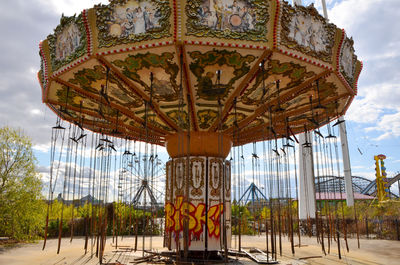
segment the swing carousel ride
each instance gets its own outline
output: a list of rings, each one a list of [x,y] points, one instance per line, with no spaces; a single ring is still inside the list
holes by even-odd
[[[277,251],[282,252],[281,237],[288,234],[293,246],[293,238],[299,219],[294,209],[285,206],[293,204],[291,173],[296,146],[310,148],[319,141],[321,147],[333,138],[330,123],[345,114],[357,92],[357,82],[362,66],[354,53],[353,42],[344,31],[320,16],[314,7],[292,6],[282,0],[189,0],[111,0],[108,5],[98,5],[70,17],[63,16],[55,31],[40,43],[41,68],[38,75],[42,90],[42,100],[59,117],[53,130],[50,199],[58,176],[63,180],[63,196],[69,195],[76,187],[83,195],[83,190],[102,201],[87,216],[85,250],[90,239],[101,262],[107,233],[106,229],[111,223],[106,202],[113,200],[110,185],[114,172],[121,182],[118,188],[118,201],[129,208],[138,209],[140,199],[143,210],[152,213],[156,203],[154,195],[154,170],[158,146],[165,146],[170,157],[166,165],[166,181],[156,187],[165,191],[165,205],[164,246],[185,257],[192,253],[227,252],[231,247],[232,229],[239,235],[239,245],[234,248],[241,249],[240,237],[242,226],[241,210],[231,214],[231,207],[245,205],[244,187],[248,182],[245,177],[243,145],[253,142],[253,181],[250,188],[254,202],[255,191],[261,193],[257,201],[270,211],[265,221],[267,251],[276,258]],[[141,182],[133,186],[126,172],[140,154],[143,161]],[[129,217],[119,223],[131,224],[133,235],[139,224],[143,226],[143,251],[146,231],[154,223],[148,219],[140,223]],[[316,227],[322,239],[327,226],[328,219],[320,218],[321,225],[312,218],[307,225]],[[89,176],[77,172],[76,165],[83,160],[80,165],[90,165]],[[329,134],[326,139],[318,128],[328,124]],[[300,132],[306,135],[306,142],[299,145],[297,136]],[[65,157],[65,172],[61,174],[59,157]],[[263,155],[257,155],[257,146],[263,144]],[[311,133],[321,139],[313,140]],[[84,162],[86,157],[90,157],[90,162]]]

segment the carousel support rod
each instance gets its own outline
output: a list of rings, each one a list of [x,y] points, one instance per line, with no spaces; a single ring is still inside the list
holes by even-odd
[[[312,77],[308,80],[301,84],[291,89],[283,95],[280,96],[280,105],[282,105],[294,98],[296,94],[297,95],[309,87],[317,80],[321,78],[324,78],[328,76],[332,73],[330,70],[326,70]],[[278,99],[276,98],[271,100],[261,105],[261,106],[254,110],[254,114],[251,115],[238,123],[237,129],[241,130],[242,129],[255,119],[262,115],[269,110],[270,107],[278,103]],[[232,133],[234,129],[232,126],[223,132],[228,133]]]
[[[54,81],[60,84],[68,87],[72,89],[78,94],[83,97],[91,98],[95,103],[100,104],[101,102],[101,97],[92,93],[88,92],[77,86],[67,81],[60,79],[62,78],[55,77]],[[124,107],[121,107],[116,104],[112,102],[108,106],[114,109],[118,109],[121,113],[139,123],[144,123],[144,121],[140,118],[135,115],[129,110]],[[157,132],[163,134],[170,134],[166,131],[158,128],[149,124],[149,129],[150,127],[152,131]],[[53,104],[57,104],[61,106],[62,104],[49,100],[47,101]],[[71,109],[71,107],[69,104],[68,106],[64,104],[65,108]],[[82,112],[84,111],[83,109]]]
[[[346,196],[346,200],[347,206],[354,206],[354,196],[352,184],[351,169],[349,153],[347,135],[346,126],[343,117],[339,117],[339,121],[344,121],[339,124],[339,126],[340,136],[342,149],[342,153],[344,170],[345,186]]]
[[[300,173],[299,190],[299,219],[303,220],[307,220],[309,218],[315,218],[316,206],[315,192],[314,181],[313,159],[312,146],[305,146],[304,144],[307,142],[312,142],[312,140],[309,133],[303,133],[299,135],[299,169]]]
[[[87,129],[94,131],[97,130],[89,120],[83,120],[76,118],[69,118],[68,120],[75,122],[73,123],[78,123],[80,122],[82,126]],[[71,110],[77,112],[81,112],[81,113],[94,117],[98,119],[102,119],[103,117],[99,114],[92,111],[85,110],[83,109],[80,111],[80,109],[76,107],[74,107],[70,105],[67,110]],[[97,124],[97,127],[101,128],[105,130],[110,130],[116,127],[109,124],[104,124],[102,123],[101,125]],[[136,133],[132,132],[131,136],[138,140],[143,139],[139,136],[144,133],[140,130],[139,129],[139,133]],[[116,123],[116,119],[107,115],[108,116],[104,116],[105,120],[103,121],[106,121],[110,123]],[[162,135],[153,131],[154,137],[152,138],[153,142],[157,142],[161,143],[157,137],[161,137]],[[129,125],[125,125],[120,122],[118,122],[118,126],[122,127],[128,130],[133,127]],[[66,108],[66,105],[63,103],[58,103],[54,102],[51,100],[49,100],[49,103],[54,104],[59,104],[59,106]],[[60,113],[58,113],[63,120],[67,119]]]
[[[190,73],[189,65],[187,64],[186,51],[184,45],[180,44],[178,45],[177,46],[177,52],[179,55],[179,62],[181,71],[180,76],[180,80],[181,86],[185,88],[187,97],[186,96],[187,101],[188,113],[192,114],[191,115],[191,125],[194,131],[198,131],[199,129],[196,117],[195,118],[195,113],[197,113],[196,108],[195,110],[194,98],[192,90],[190,88],[192,87],[190,81],[190,77],[189,73]]]
[[[148,102],[150,101],[150,97],[144,92],[140,90],[137,86],[116,67],[113,65],[102,56],[98,55],[96,58],[99,62],[109,68],[116,78],[117,78],[129,87],[130,90],[139,97]],[[157,114],[160,119],[174,130],[178,132],[180,129],[170,118],[161,111],[158,105],[154,102],[152,102],[152,103],[149,107]]]
[[[227,120],[228,115],[232,109],[236,106],[236,101],[237,99],[241,94],[249,85],[254,78],[260,73],[260,64],[264,62],[264,61],[268,61],[269,59],[272,55],[272,50],[266,50],[259,58],[258,60],[250,70],[246,76],[231,95],[226,101],[222,110],[221,118],[216,119],[216,120],[209,129],[210,132],[215,131],[218,129],[218,125],[222,122],[222,123]]]
[[[297,115],[301,115],[306,112],[311,108],[307,105],[306,107],[302,107],[297,109],[297,110],[292,111],[288,111],[282,114],[277,115],[272,119],[272,123],[286,119],[286,117],[293,117]],[[250,130],[245,130],[241,132],[241,137],[245,138],[250,137],[250,138],[263,132],[264,128],[265,128],[265,124],[261,124],[251,128]],[[293,133],[297,133],[296,131],[292,129],[293,126],[304,124],[304,121],[300,121],[298,122],[290,122],[291,127],[290,128],[291,131],[293,136]],[[336,96],[332,99],[337,100],[348,97],[350,95],[347,93]],[[282,127],[286,130],[285,126],[278,127],[280,126],[276,126],[274,127],[276,131],[281,131]],[[320,104],[325,105],[332,101],[333,100],[324,100],[320,102],[322,103]],[[313,105],[314,105],[318,104],[314,102]]]

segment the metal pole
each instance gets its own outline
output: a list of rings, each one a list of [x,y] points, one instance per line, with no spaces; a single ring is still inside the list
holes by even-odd
[[[293,0],[293,6],[296,5],[302,5],[302,1],[300,0]]]
[[[354,195],[353,191],[352,182],[351,170],[349,153],[346,126],[342,116],[341,118],[340,116],[339,121],[343,121],[343,122],[339,124],[340,136],[342,149],[342,153],[344,170],[345,186],[346,196],[346,200],[347,206],[354,206]]]
[[[400,180],[397,181],[398,187],[398,193],[400,199]]]
[[[329,21],[327,12],[326,1],[325,0],[321,0],[323,9],[324,16],[327,21],[328,19]]]
[[[315,218],[316,206],[314,180],[313,162],[312,151],[312,147],[304,147],[303,144],[306,143],[306,133],[299,134],[299,144],[300,148],[299,153],[299,169],[300,173],[299,190],[299,217],[301,220],[305,220],[309,218]],[[308,139],[309,141],[312,139]]]

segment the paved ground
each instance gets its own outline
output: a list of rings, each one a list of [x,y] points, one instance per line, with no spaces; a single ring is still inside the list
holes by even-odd
[[[344,242],[342,242],[342,259],[338,260],[337,245],[334,241],[329,255],[323,255],[321,248],[316,242],[315,238],[302,237],[301,248],[296,247],[294,257],[290,251],[290,245],[286,238],[283,239],[283,251],[282,256],[277,258],[281,264],[351,264],[359,265],[360,264],[370,265],[383,264],[400,264],[400,241],[374,240],[360,240],[361,248],[357,249],[357,241],[353,239],[349,240],[350,253],[343,250]],[[85,255],[83,248],[84,244],[83,238],[75,238],[71,244],[68,237],[62,240],[61,252],[58,256],[56,253],[57,247],[57,240],[53,239],[49,240],[47,244],[46,249],[42,251],[42,241],[35,244],[21,244],[10,248],[0,247],[0,264],[30,264],[53,265],[69,264],[82,265],[99,264],[98,259],[91,254],[89,243],[89,252]],[[117,251],[112,245],[112,239],[107,240],[107,247],[105,253],[104,263],[113,264],[128,264],[135,259],[142,256],[142,252],[126,252],[127,248],[133,247],[134,240],[131,236],[119,241],[119,247]],[[242,236],[242,247],[256,247],[261,249],[265,249],[265,237],[259,236]],[[152,248],[162,250],[162,237],[154,237],[152,240]],[[245,258],[239,258],[230,263],[248,265],[255,263]],[[232,247],[238,246],[234,236],[232,239]],[[150,243],[147,238],[146,248],[150,249]],[[139,237],[139,247],[141,248],[142,239]]]

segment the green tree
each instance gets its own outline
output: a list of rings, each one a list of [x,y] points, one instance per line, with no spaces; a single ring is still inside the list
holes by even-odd
[[[41,193],[42,185],[39,175],[36,170],[35,165],[36,160],[33,154],[31,142],[29,138],[23,135],[18,131],[8,127],[0,128],[0,235],[10,237],[19,240],[27,240],[35,238],[42,230],[44,211],[45,207]]]
[[[248,208],[248,204],[247,206],[232,205],[232,217],[234,220],[234,222],[232,226],[232,233],[234,234],[238,234],[239,230],[239,218],[240,220],[240,224],[241,224],[240,228],[241,234],[248,235],[253,235],[255,234],[254,227],[254,217],[253,215]]]

